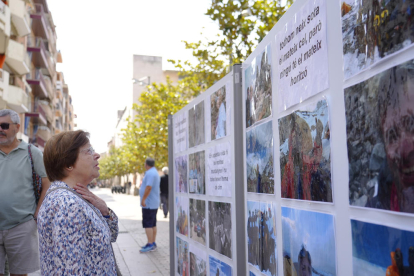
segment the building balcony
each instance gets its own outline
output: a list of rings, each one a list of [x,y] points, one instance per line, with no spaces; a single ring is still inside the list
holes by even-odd
[[[45,111],[42,106],[37,102],[36,104],[35,102],[35,107],[33,111],[29,113],[26,113],[25,116],[30,118],[30,121],[35,124],[42,125],[47,125],[47,116]]]
[[[55,134],[61,133],[63,130],[61,123],[58,121],[56,121],[55,130]]]
[[[62,90],[63,87],[62,82],[61,80],[57,80],[56,83],[56,89],[61,90]]]
[[[42,107],[46,115],[46,119],[51,123],[53,122],[53,113],[51,107],[47,101],[39,101],[39,103]]]
[[[8,72],[3,70],[4,69],[0,69],[0,93],[4,93],[8,88],[9,84],[9,74]]]
[[[60,103],[57,103],[55,107],[55,116],[57,117],[61,117],[63,116],[63,112],[62,107]]]
[[[18,36],[25,36],[31,33],[31,28],[30,30],[31,23],[30,15],[29,15],[26,9],[25,2],[21,0],[9,0],[9,4],[11,16],[11,20],[18,33]]]
[[[65,83],[63,86],[63,93],[64,93],[69,96],[69,89],[67,84]]]
[[[36,133],[32,138],[29,138],[29,142],[32,144],[33,144],[37,147],[43,152],[44,151],[45,143],[46,145],[46,140],[44,140],[41,136]]]
[[[8,72],[3,70],[4,69],[0,69],[0,110],[3,109],[7,109],[7,102],[2,98],[8,93],[9,79],[9,74]]]
[[[62,86],[62,81],[56,81],[56,97],[61,100],[63,99]]]
[[[47,0],[34,0],[33,2],[36,4],[42,5],[43,7],[43,9],[45,13],[49,13],[47,2]]]
[[[53,99],[53,96],[54,92],[52,82],[50,78],[51,77],[45,76],[44,75],[45,85],[46,83],[46,88],[49,94],[49,98],[52,99]]]
[[[42,72],[50,76],[54,76],[55,72],[55,64],[53,63],[53,59],[47,49],[45,45],[44,41],[41,37],[37,37],[29,36],[28,39],[28,44],[27,51],[31,53],[32,57],[32,61],[35,67],[43,69]]]
[[[47,42],[47,47],[50,53],[51,52],[54,56],[56,53],[56,58],[58,58],[57,53],[56,39],[57,40],[55,33],[49,27],[49,40]]]
[[[37,139],[40,138],[44,141],[48,141],[52,136],[51,130],[46,126],[39,126],[37,133]]]
[[[44,43],[44,40],[40,37],[28,36],[27,45],[27,51],[32,53],[32,61],[35,67],[40,68],[44,68],[49,70],[48,65],[48,55],[46,47]]]
[[[3,99],[7,104],[10,108],[18,113],[24,113],[29,111],[30,102],[30,98],[29,97],[24,90],[20,87],[12,85],[9,85],[7,90],[3,93]]]
[[[6,52],[9,40],[10,34],[11,25],[10,22],[10,11],[8,6],[6,5],[1,1],[0,2],[0,54],[4,54]]]
[[[6,52],[6,61],[5,61],[10,68],[17,74],[20,75],[24,75],[30,72],[29,68],[30,66],[30,59],[25,49],[24,45],[17,42],[13,40],[9,40],[8,46]]]
[[[32,73],[27,75],[26,79],[27,83],[31,85],[32,91],[33,94],[37,97],[41,99],[45,98],[49,98],[52,93],[51,91],[48,91],[44,76],[43,75],[40,69],[35,69]]]
[[[45,13],[43,5],[39,4],[35,4],[35,8],[31,13],[30,17],[32,20],[32,29],[35,35],[35,36],[40,37],[44,39],[49,39],[48,24],[48,20]]]

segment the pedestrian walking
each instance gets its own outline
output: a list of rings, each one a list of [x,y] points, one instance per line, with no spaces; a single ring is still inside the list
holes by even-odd
[[[131,188],[131,186],[132,184],[130,180],[128,183],[128,190],[127,194],[129,195],[131,191],[130,192]]]
[[[44,166],[42,152],[34,146],[30,145],[16,137],[20,127],[20,120],[19,116],[15,111],[4,109],[0,111],[0,174],[1,178],[0,185],[0,274],[4,273],[5,269],[6,255],[11,275],[24,275],[39,270],[38,234],[35,221],[46,192],[50,185]],[[37,202],[35,195],[34,184],[34,175],[41,178],[43,189]],[[39,178],[35,178],[39,183]]]
[[[160,197],[161,199],[164,216],[164,218],[166,218],[168,213],[168,172],[168,167],[163,167],[162,170],[164,174],[160,179]]]
[[[79,130],[64,132],[54,136],[47,142],[44,153],[45,168],[49,178],[52,182],[39,212],[38,220],[39,244],[41,271],[42,275],[117,275],[116,263],[111,243],[116,241],[118,234],[118,219],[115,213],[107,207],[105,202],[88,190],[87,186],[91,181],[99,176],[99,161],[100,155],[96,153],[90,144],[87,132]]]
[[[142,212],[142,223],[146,233],[148,241],[146,245],[141,248],[140,252],[143,253],[152,251],[157,248],[155,240],[156,240],[157,229],[156,224],[157,220],[156,219],[157,214],[160,203],[160,178],[157,171],[155,167],[155,161],[151,158],[147,158],[145,162],[145,166],[146,172],[142,181],[140,189],[140,193]]]

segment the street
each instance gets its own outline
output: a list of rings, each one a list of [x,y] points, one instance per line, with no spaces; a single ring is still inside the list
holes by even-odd
[[[165,219],[162,210],[158,210],[157,219],[157,236],[156,240],[157,246],[157,250],[149,253],[140,253],[141,246],[145,245],[147,241],[144,229],[142,227],[142,215],[139,201],[141,197],[123,194],[112,194],[109,188],[95,188],[90,190],[106,201],[107,205],[116,213],[119,219],[119,234],[116,243],[112,243],[118,265],[123,276],[146,275],[170,275],[169,263],[169,215]],[[40,271],[28,275],[30,276],[41,276]]]

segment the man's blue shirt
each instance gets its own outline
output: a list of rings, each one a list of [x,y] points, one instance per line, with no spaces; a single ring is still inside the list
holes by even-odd
[[[142,208],[153,209],[158,209],[160,204],[160,178],[158,173],[154,166],[148,170],[146,172],[141,185],[140,192],[141,202],[144,195],[146,187],[148,186],[152,187],[150,194],[148,196],[145,201],[146,207],[142,207]]]

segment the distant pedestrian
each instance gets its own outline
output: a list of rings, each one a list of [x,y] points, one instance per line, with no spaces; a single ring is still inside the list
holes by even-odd
[[[50,183],[47,177],[44,165],[42,152],[36,147],[16,138],[20,128],[20,120],[19,115],[14,111],[6,109],[0,111],[0,174],[1,178],[0,185],[0,273],[4,273],[5,268],[6,256],[7,256],[9,268],[11,275],[25,275],[40,269],[39,262],[38,237],[36,223],[37,214],[45,196],[46,191],[49,187]],[[37,204],[36,202],[33,180],[34,173],[41,177],[43,189]]]
[[[129,195],[130,194],[131,186],[132,184],[130,180],[128,183],[128,190],[127,194]]]
[[[146,233],[148,241],[146,245],[141,248],[140,252],[143,253],[155,250],[157,247],[155,242],[156,238],[157,230],[156,223],[156,219],[158,208],[160,204],[160,178],[157,171],[155,167],[155,161],[151,158],[147,158],[145,162],[145,166],[146,172],[142,181],[140,189],[140,193],[142,212],[142,219],[143,227]]]
[[[38,223],[40,260],[42,275],[117,275],[115,258],[111,243],[116,241],[118,234],[118,219],[115,213],[107,207],[105,202],[88,190],[87,186],[91,181],[99,176],[99,161],[100,155],[96,153],[90,144],[87,132],[79,130],[63,132],[50,138],[47,143],[44,152],[45,168],[52,183],[39,212]]]
[[[160,195],[163,209],[164,217],[165,218],[167,217],[168,211],[168,171],[168,167],[163,167],[162,170],[164,174],[160,179]]]

